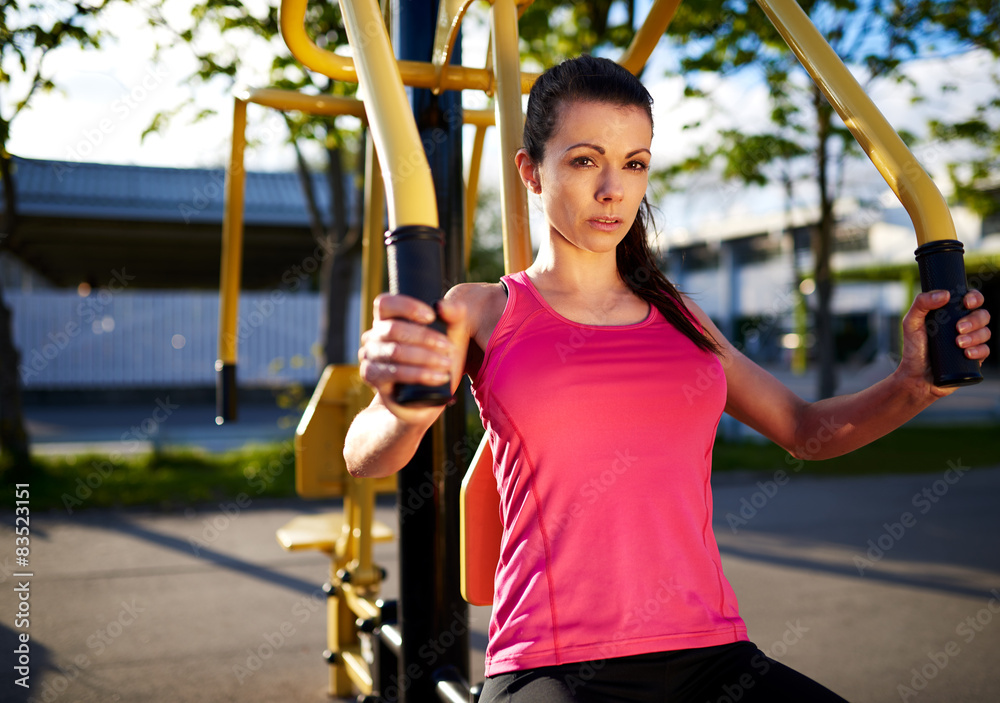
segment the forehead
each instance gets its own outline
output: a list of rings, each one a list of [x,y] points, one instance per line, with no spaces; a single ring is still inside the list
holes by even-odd
[[[607,149],[618,147],[628,151],[638,148],[649,148],[652,137],[652,125],[649,115],[642,107],[604,102],[586,101],[564,101],[559,107],[556,126],[552,134],[551,142],[569,144],[580,142],[599,145]]]

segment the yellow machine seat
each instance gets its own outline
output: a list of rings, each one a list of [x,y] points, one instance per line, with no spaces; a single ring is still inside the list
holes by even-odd
[[[341,513],[325,513],[316,515],[304,515],[296,517],[276,531],[276,538],[284,550],[292,551],[313,549],[330,553],[335,550],[337,542],[343,537],[345,520]],[[389,526],[378,521],[372,521],[372,539],[376,542],[391,541],[395,536]]]

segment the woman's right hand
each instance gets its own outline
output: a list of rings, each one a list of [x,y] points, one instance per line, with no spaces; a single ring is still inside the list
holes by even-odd
[[[427,326],[435,317],[435,312],[430,306],[412,297],[401,295],[381,294],[374,300],[374,321],[371,329],[363,333],[358,354],[361,378],[377,392],[382,403],[396,416],[407,421],[434,420],[442,408],[409,408],[396,404],[392,399],[393,386],[398,383],[414,383],[428,385],[438,385],[450,381],[453,392],[462,373],[465,349],[460,349],[458,343],[466,323],[466,309],[461,302],[445,299],[438,302],[438,312],[448,328],[448,334],[443,334]]]

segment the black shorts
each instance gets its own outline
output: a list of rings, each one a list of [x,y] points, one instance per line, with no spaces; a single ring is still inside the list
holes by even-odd
[[[537,668],[496,675],[487,679],[479,703],[847,703],[844,699],[809,678],[769,658],[749,641],[718,646],[665,652]]]

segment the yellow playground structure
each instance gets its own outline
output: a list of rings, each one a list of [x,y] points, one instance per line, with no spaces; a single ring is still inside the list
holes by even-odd
[[[410,15],[397,21],[402,31],[433,36],[424,58],[396,57],[407,37],[389,37],[387,13],[373,0],[339,0],[353,57],[321,49],[310,39],[305,24],[307,0],[281,0],[280,28],[290,52],[304,66],[337,81],[358,82],[361,100],[270,89],[255,90],[235,96],[231,160],[227,173],[221,276],[217,423],[236,419],[237,304],[240,287],[244,189],[243,153],[247,103],[329,116],[352,115],[367,122],[369,138],[366,167],[361,329],[371,326],[372,301],[381,290],[386,263],[384,244],[386,207],[390,234],[408,228],[440,232],[439,219],[458,221],[458,232],[447,236],[446,249],[467,265],[479,171],[486,128],[496,126],[499,146],[504,265],[508,274],[528,267],[531,255],[526,193],[510,157],[521,144],[522,100],[537,76],[519,68],[518,17],[531,0],[491,0],[488,7],[490,39],[485,68],[471,68],[453,63],[460,26],[473,0],[393,2]],[[449,409],[410,465],[392,479],[355,479],[346,472],[341,450],[349,421],[372,398],[355,365],[330,365],[323,372],[296,431],[296,488],[306,498],[343,497],[341,513],[296,518],[277,532],[278,541],[287,550],[316,549],[330,556],[328,635],[329,694],[337,696],[360,694],[361,700],[477,701],[477,686],[470,686],[467,624],[457,632],[453,622],[468,617],[456,594],[475,605],[490,605],[502,530],[490,446],[484,438],[463,479],[445,453],[445,425],[451,422],[449,447],[465,434],[463,405]],[[952,288],[954,301],[965,290],[962,251],[949,210],[940,192],[795,0],[757,0],[912,217],[918,240],[918,258],[923,288]],[[476,135],[460,198],[449,206],[465,213],[438,212],[442,193],[425,152],[406,86],[439,98],[451,95],[465,124],[475,125]],[[394,539],[394,529],[373,520],[376,493],[397,490],[400,505],[411,490],[427,496],[400,528],[400,600],[388,603],[379,596],[384,571],[372,561],[373,542]],[[656,0],[618,63],[638,74],[665,32],[681,0]],[[939,384],[975,383],[979,370],[960,367],[965,358],[947,357],[949,344],[942,342],[933,362]],[[492,99],[493,110],[461,110],[461,90],[482,91]],[[419,645],[438,641],[444,653],[432,669],[416,653]],[[409,262],[399,259],[390,268],[404,269]]]

